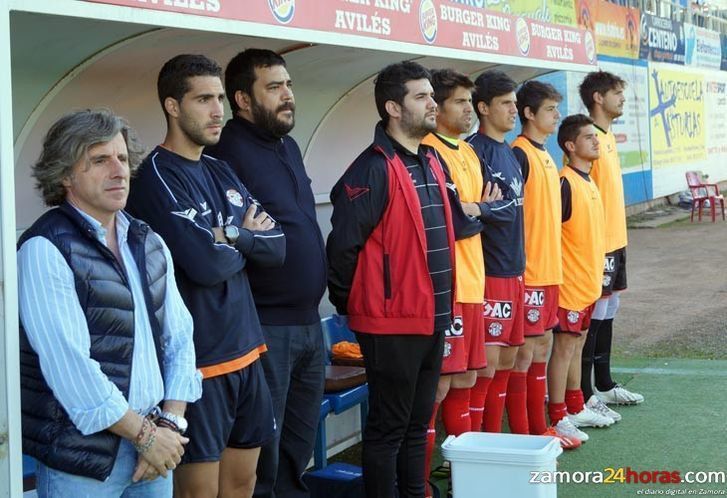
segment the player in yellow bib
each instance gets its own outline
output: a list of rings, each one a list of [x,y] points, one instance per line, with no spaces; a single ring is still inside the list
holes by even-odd
[[[541,435],[548,430],[545,417],[546,365],[552,343],[552,328],[557,325],[558,291],[562,280],[560,183],[557,166],[545,147],[547,137],[556,132],[560,118],[558,107],[563,98],[552,85],[538,81],[528,81],[517,91],[517,106],[523,132],[511,144],[521,167],[524,181],[524,222],[526,265],[524,277],[525,281],[524,326],[525,344],[519,348],[514,369],[509,378],[506,402],[510,429],[513,433]],[[566,438],[560,438],[563,448],[577,447]]]
[[[594,162],[591,176],[598,187],[603,201],[605,220],[605,235],[606,253],[603,264],[602,295],[595,306],[584,350],[582,369],[582,390],[585,398],[590,399],[594,392],[591,382],[591,371],[594,370],[596,394],[601,401],[611,404],[639,404],[645,399],[641,394],[629,391],[611,379],[610,358],[612,341],[613,321],[620,303],[620,292],[627,288],[626,267],[626,255],[627,237],[624,195],[621,167],[612,122],[623,114],[625,81],[618,76],[604,71],[597,71],[588,74],[580,85],[580,96],[594,122],[601,147],[600,157]]]
[[[604,212],[599,191],[589,174],[592,162],[599,157],[599,142],[592,120],[586,116],[579,114],[564,119],[558,133],[558,143],[565,154],[565,164],[560,173],[561,212],[562,226],[561,234],[563,278],[559,290],[558,326],[554,335],[553,349],[548,368],[548,409],[551,423],[559,434],[584,441],[588,440],[588,435],[577,428],[584,426],[607,426],[615,423],[612,418],[592,411],[584,406],[580,385],[581,353],[594,303],[600,296],[602,261],[604,253]]]
[[[473,82],[465,75],[449,69],[432,71],[432,84],[438,108],[436,131],[426,136],[422,143],[434,148],[448,176],[448,187],[456,192],[458,202],[451,203],[454,211],[460,207],[471,222],[463,229],[454,221],[456,238],[455,249],[456,274],[453,325],[446,333],[441,373],[428,433],[425,475],[429,475],[435,436],[434,430],[438,407],[441,402],[443,423],[448,434],[457,436],[465,432],[480,430],[481,420],[473,428],[470,417],[470,392],[477,379],[477,373],[483,371],[487,364],[485,345],[485,330],[482,310],[485,282],[484,258],[480,233],[488,211],[488,203],[501,198],[498,187],[484,182],[480,160],[470,145],[458,137],[470,130],[474,116],[472,101]]]

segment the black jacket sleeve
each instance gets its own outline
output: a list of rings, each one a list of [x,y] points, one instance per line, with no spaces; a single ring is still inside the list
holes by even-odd
[[[437,152],[433,149],[442,167],[446,180],[448,198],[450,205],[452,216],[452,222],[456,241],[466,239],[482,232],[484,225],[479,219],[468,215],[464,213],[456,185],[452,179],[448,166],[441,156]]]
[[[331,220],[332,228],[327,241],[329,299],[339,314],[347,315],[347,303],[358,259],[358,255],[371,234],[380,221],[388,202],[388,177],[384,157],[369,149],[362,154],[350,167],[332,189],[331,198],[333,209]]]
[[[561,196],[562,218],[562,223],[567,222],[571,218],[572,210],[572,202],[571,197],[572,197],[570,185],[566,178],[561,178],[560,184]]]
[[[512,222],[516,219],[517,211],[517,200],[504,198],[500,200],[487,203],[483,202],[478,204],[482,213],[480,220],[487,224],[507,224]],[[496,181],[491,175],[489,169],[481,162],[484,184],[486,185],[487,182],[496,183]]]
[[[528,178],[529,174],[529,161],[526,153],[519,147],[515,146],[512,150],[517,160],[520,165],[523,178],[523,184],[527,183]]]

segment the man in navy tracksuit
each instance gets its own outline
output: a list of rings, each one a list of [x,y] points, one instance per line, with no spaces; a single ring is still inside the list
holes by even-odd
[[[276,426],[270,393],[258,358],[265,350],[265,342],[254,304],[246,269],[250,265],[272,267],[282,265],[285,255],[285,239],[280,227],[257,203],[227,164],[202,153],[203,147],[218,142],[222,127],[224,92],[221,80],[221,69],[214,61],[198,55],[180,55],[167,62],[161,70],[158,81],[158,92],[168,125],[167,136],[144,161],[132,186],[128,206],[130,212],[149,223],[167,242],[174,262],[180,292],[193,317],[197,365],[204,377],[202,398],[187,409],[189,442],[180,467],[175,473],[175,497],[251,496],[254,488],[259,448],[274,437]]]
[[[499,222],[486,224],[483,231],[483,247],[485,263],[485,297],[484,312],[486,332],[487,366],[471,393],[471,406],[480,409],[484,405],[484,429],[488,432],[500,432],[509,377],[519,346],[524,345],[524,286],[523,275],[525,268],[523,211],[523,179],[520,165],[505,138],[506,133],[514,128],[517,117],[516,96],[515,91],[517,84],[502,71],[487,71],[476,79],[473,101],[480,123],[478,131],[467,139],[479,156],[484,168],[484,179],[498,184],[504,198],[491,210],[499,212]]]
[[[287,241],[286,261],[282,267],[274,269],[263,268],[253,262],[247,269],[268,352],[261,359],[271,393],[278,427],[275,438],[262,448],[258,467],[255,497],[307,497],[309,493],[301,478],[313,451],[324,381],[324,350],[318,307],[326,286],[326,261],[324,245],[315,214],[315,204],[310,180],[306,173],[298,145],[288,134],[294,125],[295,102],[285,62],[278,54],[268,50],[248,49],[233,58],[226,69],[224,85],[234,116],[225,124],[219,143],[206,151],[212,155],[229,163],[253,195],[282,227]]]

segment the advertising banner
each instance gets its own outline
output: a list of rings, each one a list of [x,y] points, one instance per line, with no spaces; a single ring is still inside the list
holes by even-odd
[[[620,6],[605,0],[580,0],[578,13],[579,25],[586,29],[590,29],[595,33],[596,41],[596,51],[600,55],[635,59],[639,57],[640,43],[639,26],[640,10]]]
[[[483,9],[474,1],[475,6],[443,0],[174,0],[88,0],[93,2],[222,18],[329,33],[341,33],[391,41],[504,55],[537,60],[593,65],[596,61],[595,45],[592,34],[578,27],[570,27]]]
[[[640,24],[640,58],[658,62],[667,62],[677,64],[684,64],[685,52],[685,41],[683,23],[643,13],[642,12]]]
[[[722,47],[719,33],[711,30],[689,24],[685,26],[685,65],[700,67],[711,69],[720,69],[722,56]]]
[[[650,119],[653,166],[659,168],[701,161],[706,158],[705,135],[705,105],[704,76],[699,73],[669,66],[664,64],[652,64],[649,71]]]
[[[556,24],[560,24],[570,26],[577,26],[575,0],[492,0],[488,2],[483,2],[484,8]],[[451,2],[454,3],[468,3],[466,2]],[[476,4],[479,2],[469,2]]]
[[[705,101],[706,151],[709,160],[721,165],[725,164],[724,159],[727,155],[727,126],[725,126],[725,116],[727,116],[727,74],[722,72],[714,71],[709,71],[704,75]]]

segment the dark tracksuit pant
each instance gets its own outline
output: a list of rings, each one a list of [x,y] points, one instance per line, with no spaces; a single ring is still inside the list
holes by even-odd
[[[369,413],[363,436],[363,472],[367,498],[394,498],[397,485],[400,498],[422,498],[424,494],[424,469],[426,436],[440,374],[443,350],[444,332],[435,332],[432,336],[414,335],[380,335],[356,333],[363,354],[369,388]]]

